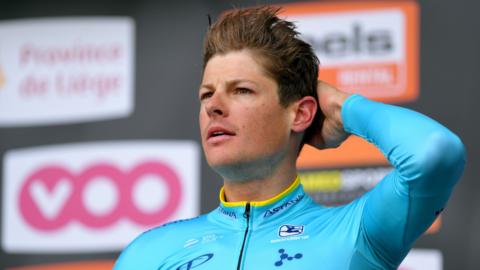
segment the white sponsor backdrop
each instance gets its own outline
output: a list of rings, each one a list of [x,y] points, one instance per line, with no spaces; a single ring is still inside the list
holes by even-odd
[[[141,232],[149,228],[171,220],[192,217],[199,214],[199,165],[200,155],[197,143],[189,141],[116,141],[60,145],[12,150],[7,152],[4,158],[2,236],[2,246],[7,252],[48,253],[108,251],[116,251],[122,248]]]
[[[367,64],[379,62],[394,61],[403,61],[405,54],[405,28],[404,30],[405,20],[404,15],[401,11],[394,9],[377,10],[346,12],[337,12],[330,14],[321,14],[288,16],[287,19],[295,22],[300,33],[309,41],[313,41],[313,46],[317,55],[321,61],[321,67],[328,67],[346,64]],[[393,46],[388,50],[381,50],[385,53],[378,53],[380,45],[388,40]],[[330,47],[338,54],[333,54],[325,53],[325,47]],[[375,48],[377,53],[373,52],[370,48]],[[339,54],[340,50],[344,53]]]
[[[412,249],[402,263],[398,269],[399,270],[443,270],[443,258],[442,254],[440,250],[428,249]]]
[[[295,4],[287,5],[285,17],[295,23],[299,32],[306,41],[311,44],[320,61],[321,68],[320,75],[321,79],[331,83],[349,92],[361,93],[367,97],[385,99],[391,101],[409,101],[415,98],[418,92],[417,71],[417,47],[415,3],[411,2],[376,2],[378,7],[374,7],[374,2],[365,3],[364,8],[360,3],[352,4],[338,4],[338,10],[332,8],[331,3],[311,3],[311,10],[301,4],[296,7],[303,7],[303,11],[293,8]]]
[[[78,18],[56,18],[7,21],[0,23],[0,34],[2,38],[0,44],[0,127],[54,124],[90,121],[123,117],[128,116],[133,111],[134,83],[134,21],[123,17],[80,17]]]

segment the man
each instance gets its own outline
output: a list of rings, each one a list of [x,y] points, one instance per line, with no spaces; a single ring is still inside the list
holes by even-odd
[[[462,172],[464,164],[464,148],[458,137],[436,122],[418,113],[402,108],[370,101],[360,96],[344,93],[322,82],[317,82],[318,62],[310,46],[298,38],[292,23],[280,19],[276,16],[277,10],[269,8],[253,8],[233,11],[223,15],[208,31],[205,44],[203,77],[199,92],[201,141],[208,163],[225,180],[220,195],[220,206],[208,214],[192,219],[170,223],[144,233],[128,246],[118,260],[115,269],[174,269],[178,270],[195,269],[262,269],[395,269],[401,262],[415,241],[429,226],[443,209],[454,186]],[[329,208],[315,204],[303,190],[295,169],[296,159],[304,143],[308,143],[320,149],[336,147],[351,134],[355,134],[373,143],[384,153],[395,169],[371,191],[347,205]]]

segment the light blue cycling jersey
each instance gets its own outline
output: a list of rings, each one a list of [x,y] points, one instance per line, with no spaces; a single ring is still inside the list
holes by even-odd
[[[275,197],[266,201],[225,203],[222,189],[219,207],[211,212],[193,219],[173,222],[144,233],[131,243],[122,253],[115,266],[115,270],[233,270],[237,269],[254,270],[319,270],[368,269],[396,269],[415,241],[431,224],[444,207],[463,170],[465,159],[464,147],[459,138],[437,122],[411,110],[371,101],[358,95],[351,95],[342,106],[342,117],[345,130],[369,141],[380,149],[395,169],[370,191],[347,205],[336,207],[325,207],[317,204],[306,194],[297,178],[290,187]]]

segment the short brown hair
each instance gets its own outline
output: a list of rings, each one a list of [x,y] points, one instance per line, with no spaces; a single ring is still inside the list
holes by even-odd
[[[262,6],[249,8],[231,10],[223,14],[209,29],[205,37],[203,60],[203,69],[214,55],[221,54],[244,49],[248,49],[258,56],[267,74],[276,81],[279,87],[279,95],[280,103],[286,107],[292,102],[300,99],[305,96],[314,96],[317,100],[317,82],[319,61],[310,45],[299,38],[299,34],[296,30],[296,26],[291,22],[278,18],[279,8]],[[308,139],[316,125],[312,125],[304,136],[304,141]],[[316,116],[316,122],[322,114],[319,109]]]

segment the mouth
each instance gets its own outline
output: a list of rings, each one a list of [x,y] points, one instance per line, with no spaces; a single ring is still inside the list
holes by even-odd
[[[213,126],[208,129],[207,137],[207,141],[210,142],[218,142],[232,137],[236,135],[235,132],[232,131],[226,128],[218,126]]]

